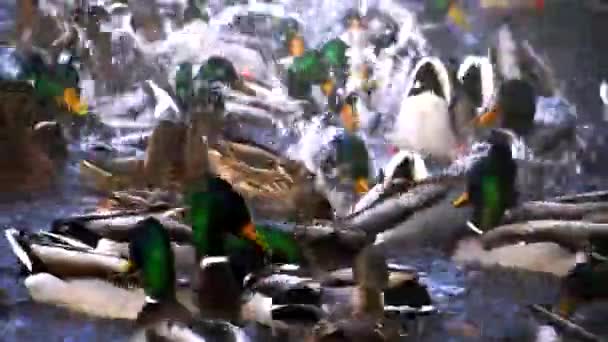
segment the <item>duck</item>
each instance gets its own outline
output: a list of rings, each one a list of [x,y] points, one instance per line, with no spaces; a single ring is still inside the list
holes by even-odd
[[[313,329],[308,341],[396,341],[402,339],[406,333],[398,319],[389,314],[396,307],[387,305],[387,301],[394,301],[395,299],[392,295],[386,296],[391,284],[391,280],[389,269],[383,249],[376,246],[367,246],[357,255],[353,263],[355,286],[350,292],[351,297],[346,316],[338,310],[329,317],[319,322]],[[402,299],[407,298],[410,302],[427,303],[431,301],[425,288],[415,286],[410,288],[402,287],[398,291]]]
[[[317,50],[309,50],[302,53],[294,44],[294,53],[302,54],[294,57],[292,63],[288,66],[286,76],[286,82],[289,96],[298,99],[307,100],[311,99],[313,85],[321,84],[328,80],[328,70],[327,66],[323,61],[321,53]],[[298,39],[297,36],[291,39]]]
[[[557,305],[555,309],[562,317],[569,318],[580,308],[593,301],[601,301],[608,298],[608,293],[605,289],[605,285],[608,280],[608,263],[604,260],[600,260],[590,256],[586,261],[578,263],[570,270],[566,276],[562,278],[560,292]]]
[[[36,98],[35,90],[30,84],[16,80],[6,80],[2,82],[4,89],[0,91],[0,95],[5,97],[0,112],[0,137],[1,135],[0,150],[8,157],[1,163],[0,180],[0,187],[6,192],[26,192],[46,189],[53,184],[57,174],[57,169],[62,165],[67,156],[67,143],[62,125],[48,116],[48,111],[42,109]]]
[[[62,307],[96,317],[132,320],[137,320],[147,304],[165,303],[181,317],[188,317],[187,311],[175,301],[175,273],[172,252],[170,248],[168,235],[160,223],[152,217],[137,223],[130,233],[128,258],[94,252],[90,247],[74,239],[43,231],[37,234],[27,234],[10,228],[4,232],[13,252],[28,272],[24,284],[33,300]],[[138,285],[134,288],[129,288],[135,278],[129,276],[135,269],[135,265],[141,272],[142,283],[135,280]]]
[[[212,210],[228,206],[232,207],[231,202],[245,206],[241,198],[235,202],[235,194],[229,184],[214,178],[196,186],[209,185],[214,191],[200,191],[188,195],[193,206],[191,218],[193,229],[189,240],[194,246],[194,253],[173,242],[174,234],[156,218],[149,215],[125,228],[128,242],[127,249],[116,245],[101,252],[101,238],[95,242],[89,237],[100,234],[79,225],[78,219],[62,220],[60,229],[31,235],[9,229],[5,234],[15,254],[32,275],[26,279],[25,284],[34,300],[67,307],[93,316],[129,320],[148,321],[147,316],[157,317],[159,311],[164,312],[165,303],[161,306],[141,309],[144,303],[158,304],[159,292],[168,296],[170,291],[153,287],[160,286],[153,273],[150,280],[144,273],[141,283],[139,276],[147,270],[158,271],[159,266],[154,267],[147,264],[149,260],[163,261],[163,286],[169,286],[167,279],[171,278],[171,288],[175,289],[177,271],[187,274],[186,278],[180,278],[178,295],[183,306],[198,316],[214,319],[222,318],[236,322],[245,319],[257,320],[262,324],[272,325],[272,298],[261,295],[254,290],[245,293],[244,277],[265,263],[266,241],[273,242],[274,260],[294,261],[279,253],[290,247],[289,242],[279,245],[280,235],[268,233],[263,236],[268,240],[262,240],[251,223],[247,212],[232,211],[232,216],[222,214],[210,216],[208,221],[203,219]],[[317,309],[305,305],[294,308],[282,306],[274,316],[280,318],[283,310],[289,311],[292,316],[316,317],[322,313]],[[124,312],[111,305],[99,306],[100,297],[108,294],[122,298],[127,302]],[[157,250],[145,242],[155,237],[151,230],[162,230],[162,240],[158,237],[154,238],[155,244],[162,242],[164,247]],[[225,233],[234,233],[233,240],[225,239]],[[147,281],[155,280],[152,288],[147,288]],[[65,293],[77,294],[72,301]],[[76,240],[81,237],[87,243]],[[236,241],[239,237],[243,238],[242,242]],[[93,289],[90,295],[86,289]],[[84,301],[80,296],[88,296]]]
[[[477,121],[481,127],[491,127],[500,128],[511,131],[538,155],[542,155],[552,151],[562,142],[566,141],[571,143],[574,139],[574,128],[576,121],[576,111],[565,101],[561,97],[552,72],[546,64],[533,50],[528,42],[515,42],[508,23],[504,23],[498,30],[495,41],[489,51],[489,58],[494,66],[497,91],[493,102],[484,114],[480,115]],[[543,108],[546,102],[552,109],[559,105],[561,109],[555,113],[545,113],[537,108]]]
[[[424,199],[422,195],[418,194],[426,204],[423,208],[412,213],[398,224],[393,223],[394,227],[376,235],[375,244],[390,248],[398,245],[402,248],[406,245],[412,248],[420,248],[426,246],[436,248],[452,255],[457,247],[457,242],[470,236],[490,230],[499,224],[506,210],[515,205],[518,196],[515,184],[517,166],[513,159],[509,144],[503,140],[496,138],[487,154],[473,165],[464,175],[455,177],[441,177],[429,180],[434,186],[421,190],[421,193],[428,192],[430,198]],[[417,187],[409,188],[408,192],[415,192]],[[437,186],[444,188],[438,192]]]
[[[194,77],[195,88],[199,88],[198,84],[201,82],[209,82],[216,81],[224,84],[234,90],[240,91],[248,95],[255,96],[255,91],[246,85],[244,81],[240,76],[233,64],[227,58],[219,56],[212,55],[202,64]]]
[[[224,140],[218,137],[219,142],[209,148],[206,137],[204,142],[196,137],[198,133],[186,134],[198,129],[202,137],[205,126],[205,117],[198,115],[193,119],[204,122],[197,128],[192,126],[188,128],[183,124],[162,120],[157,126],[148,140],[145,158],[88,159],[84,161],[80,165],[84,175],[96,189],[106,192],[130,189],[144,189],[150,186],[171,189],[173,185],[181,187],[189,176],[186,170],[200,170],[196,163],[202,163],[233,185],[246,199],[256,214],[266,218],[297,218],[304,214],[299,203],[307,203],[306,208],[311,209],[311,214],[321,218],[330,218],[330,207],[326,200],[315,190],[312,175],[302,164],[281,157],[268,150],[247,142],[239,143]],[[190,160],[191,166],[187,166],[186,158],[168,150],[175,151],[175,146],[181,146],[184,156],[201,156],[209,160]],[[173,156],[172,160],[166,159],[167,154]],[[187,136],[192,137],[187,142],[183,142]]]

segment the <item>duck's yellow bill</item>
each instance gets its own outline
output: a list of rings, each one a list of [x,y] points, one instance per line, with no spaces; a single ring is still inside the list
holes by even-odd
[[[125,261],[121,268],[121,272],[124,273],[130,273],[134,271],[135,271],[136,267],[134,263],[130,260],[126,260],[128,261]]]
[[[476,125],[482,127],[490,127],[495,126],[498,121],[499,114],[500,112],[500,107],[496,107],[491,110],[477,117],[475,121]]]
[[[558,310],[558,314],[563,317],[566,318],[570,317],[574,311],[576,307],[576,300],[570,296],[562,296],[559,301],[557,309]]]
[[[461,207],[469,203],[469,193],[467,192],[463,192],[457,199],[452,202],[452,205],[457,208]]]
[[[322,92],[325,96],[328,96],[333,92],[335,84],[333,80],[330,79],[325,81],[321,84],[321,88]]]
[[[466,31],[470,31],[470,25],[465,13],[464,12],[455,2],[454,3],[453,1],[448,10],[447,17],[451,19],[454,24],[460,28],[466,30]]]
[[[342,106],[340,113],[341,120],[344,127],[347,131],[352,132],[358,129],[359,123],[358,116],[356,112],[350,104],[346,104]]]
[[[254,225],[251,221],[241,228],[241,230],[240,235],[244,238],[252,242],[253,242],[264,250],[267,250],[268,246],[267,245],[261,236],[258,234]]]
[[[354,188],[355,186],[355,191],[359,194],[363,194],[368,192],[369,190],[369,183],[367,179],[363,178],[359,178],[355,180],[355,183]]]

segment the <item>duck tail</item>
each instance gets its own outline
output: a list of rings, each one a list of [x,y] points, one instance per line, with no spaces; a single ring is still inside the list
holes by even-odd
[[[43,263],[33,254],[28,242],[27,237],[25,233],[14,228],[5,229],[5,236],[14,255],[29,274],[37,273],[42,270]]]
[[[51,232],[74,238],[75,239],[93,248],[96,248],[99,242],[103,237],[87,228],[85,222],[80,219],[66,218],[68,219],[58,219],[52,222]]]

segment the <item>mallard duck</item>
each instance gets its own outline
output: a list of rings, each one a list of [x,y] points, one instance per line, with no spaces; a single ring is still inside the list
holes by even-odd
[[[38,234],[28,235],[10,228],[5,234],[15,254],[30,273],[24,283],[31,297],[36,301],[57,305],[98,317],[137,320],[147,302],[151,304],[162,302],[177,310],[182,318],[186,312],[175,300],[175,273],[168,235],[160,223],[154,219],[148,219],[139,222],[130,232],[130,259],[106,254],[96,253],[88,246],[75,240],[55,234],[42,232]],[[142,281],[140,288],[129,289],[117,282],[121,274],[126,275],[135,267],[141,271]]]
[[[504,82],[500,85],[495,106],[489,111],[483,114],[477,119],[482,127],[491,127],[496,126],[508,129],[514,132],[520,136],[527,136],[532,130],[534,126],[534,118],[536,110],[536,96],[534,88],[526,81],[518,79],[512,79]]]
[[[541,110],[537,114],[537,105],[541,107],[547,101],[555,102],[559,97],[559,92],[552,72],[546,64],[534,51],[528,42],[516,42],[507,24],[501,26],[497,33],[496,41],[490,50],[490,58],[496,69],[495,77],[499,85],[495,101],[485,114],[477,119],[481,126],[500,127],[511,130],[520,137],[524,138],[527,144],[539,154],[549,151],[564,140],[573,141],[576,118],[575,111],[560,99],[560,103],[564,108],[556,113],[545,113]],[[550,106],[555,108],[555,103]]]
[[[395,305],[386,305],[390,302],[394,304],[407,302],[416,306],[430,305],[430,298],[425,288],[407,285],[405,287],[395,286],[394,282],[401,285],[405,283],[391,279],[389,269],[382,249],[371,246],[362,250],[355,259],[353,268],[356,285],[351,291],[350,317],[340,317],[339,313],[335,312],[335,320],[331,317],[320,322],[314,329],[309,341],[398,341],[403,334],[403,330],[399,321],[386,315],[396,309]],[[399,292],[400,298],[394,296]],[[392,289],[397,291],[388,293]]]
[[[557,306],[557,310],[563,317],[569,317],[582,305],[594,300],[605,300],[608,296],[608,292],[605,285],[608,280],[608,263],[604,260],[600,261],[593,258],[583,263],[579,263],[563,278],[559,301]]]
[[[493,142],[488,154],[478,161],[465,176],[452,179],[438,180],[438,184],[444,183],[446,192],[433,203],[418,211],[394,228],[377,235],[375,243],[390,246],[406,244],[413,247],[430,246],[452,252],[459,240],[467,236],[470,230],[481,232],[489,230],[499,224],[506,209],[514,205],[517,197],[515,187],[516,167],[511,154],[510,146],[502,140]]]

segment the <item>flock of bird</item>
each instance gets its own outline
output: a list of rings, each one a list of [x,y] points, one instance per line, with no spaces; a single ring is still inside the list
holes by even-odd
[[[135,200],[143,190],[114,195],[114,201],[140,205],[139,210],[124,210],[56,219],[49,230],[32,233],[8,228],[4,234],[27,276],[23,282],[33,300],[65,307],[91,316],[135,321],[138,331],[134,338],[169,341],[199,341],[209,334],[239,341],[243,333],[237,326],[251,321],[270,327],[274,334],[286,334],[293,326],[306,327],[304,335],[311,341],[392,341],[417,336],[417,330],[402,323],[436,313],[432,298],[414,269],[386,262],[391,251],[432,248],[455,256],[465,241],[475,241],[514,216],[507,213],[522,204],[518,181],[522,146],[529,146],[537,155],[551,152],[564,136],[571,137],[573,118],[552,122],[538,120],[537,97],[556,95],[552,77],[525,43],[516,43],[507,26],[500,27],[488,56],[468,56],[460,63],[445,63],[433,56],[418,58],[409,75],[399,112],[392,121],[369,118],[376,87],[366,67],[368,50],[361,37],[363,16],[353,13],[347,19],[348,33],[308,52],[300,35],[288,33],[290,58],[284,62],[289,96],[313,103],[312,89],[320,88],[324,125],[340,125],[340,136],[331,146],[333,157],[311,167],[295,166],[310,189],[291,176],[291,188],[273,196],[261,197],[236,177],[260,177],[260,183],[270,182],[267,174],[248,164],[244,156],[269,163],[277,174],[290,167],[283,157],[246,145],[227,142],[222,129],[226,114],[224,89],[251,95],[256,93],[225,57],[210,57],[196,74],[187,62],[178,67],[174,91],[177,107],[188,114],[184,123],[161,121],[150,136],[145,161],[87,161],[83,166],[98,173],[130,172],[131,180],[122,186],[133,186],[137,178],[145,185],[167,184],[163,167],[181,183],[178,199]],[[593,258],[570,272],[574,253],[567,253],[565,275],[572,280],[560,306],[561,314],[571,314],[577,301],[604,295],[597,285],[606,265]],[[329,203],[325,220],[280,224],[264,215],[267,208],[295,202],[295,211],[307,211],[319,196]],[[374,180],[365,136],[383,134],[396,151]],[[336,293],[347,293],[348,303],[344,309],[335,303]],[[474,153],[473,159],[455,172],[446,171]],[[376,55],[387,49],[382,39],[375,41]],[[430,160],[446,167],[437,172],[426,166]],[[472,146],[477,140],[486,143],[479,153]],[[519,264],[502,263],[525,268],[529,260]],[[593,278],[593,286],[579,286]],[[279,216],[291,216],[279,208]],[[318,220],[317,210],[309,216]],[[557,265],[562,260],[546,260]]]

